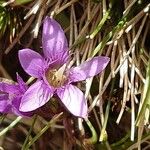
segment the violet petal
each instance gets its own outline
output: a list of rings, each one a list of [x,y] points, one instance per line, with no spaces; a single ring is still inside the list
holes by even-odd
[[[19,74],[17,74],[17,81],[20,88],[20,92],[25,93],[25,91],[26,91],[28,87],[21,77],[20,78]]]
[[[19,58],[21,65],[26,72],[30,75],[37,78],[42,76],[43,75],[43,71],[44,61],[41,55],[38,53],[30,49],[23,49],[19,51]]]
[[[11,109],[11,105],[10,104],[9,105],[7,101],[3,100],[4,101],[0,101],[0,112],[3,113],[10,113]]]
[[[41,81],[36,81],[36,83],[35,83],[29,87],[30,88],[26,91],[21,100],[20,109],[19,107],[20,111],[25,112],[32,111],[42,106],[49,101],[49,99],[53,96],[54,90],[47,86],[43,81],[44,80],[39,80]]]
[[[87,117],[87,103],[85,98],[84,95],[81,90],[77,88],[77,87],[70,84],[71,85],[67,85],[64,89],[62,88],[57,90],[57,94],[61,100],[62,102],[65,106],[73,115],[84,118]]]
[[[4,82],[0,82],[0,90],[1,92],[12,93],[18,93],[20,90],[18,85],[6,83]]]
[[[10,102],[8,98],[8,95],[6,94],[0,94],[0,112],[2,113],[6,113],[10,112],[11,108],[11,106]]]
[[[74,82],[81,81],[94,76],[98,74],[102,71],[104,70],[108,63],[110,59],[107,57],[101,56],[97,56],[99,57],[95,57],[83,63],[79,66],[71,68],[69,71],[69,76],[70,82]]]
[[[53,19],[49,17],[46,17],[44,20],[43,31],[42,40],[43,50],[45,57],[50,59],[51,61],[58,60],[59,65],[60,64],[64,64],[67,61],[69,53],[68,49],[68,45],[66,37],[64,33],[64,32],[59,24]]]
[[[15,97],[12,101],[11,109],[12,113],[18,116],[27,116],[28,117],[33,115],[33,112],[20,112],[19,110],[21,99],[21,97]]]

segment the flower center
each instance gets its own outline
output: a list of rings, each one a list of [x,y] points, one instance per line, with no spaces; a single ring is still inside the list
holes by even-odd
[[[58,69],[48,69],[45,75],[47,80],[49,84],[50,85],[56,88],[60,87],[64,85],[67,79],[67,78],[64,74],[66,66],[67,65],[63,65],[62,67],[57,70]]]

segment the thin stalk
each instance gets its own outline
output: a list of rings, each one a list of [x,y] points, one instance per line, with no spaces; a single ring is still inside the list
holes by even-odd
[[[5,114],[1,116],[0,117],[0,123],[1,125],[4,120],[6,116]]]
[[[74,3],[78,1],[79,0],[71,0],[71,1],[67,3],[61,7],[57,10],[55,11],[57,12],[54,12],[56,15],[63,11],[65,9],[70,6]]]
[[[35,121],[36,123],[37,115],[35,115],[31,126],[27,136],[25,140],[21,150],[24,150],[25,149],[25,145],[26,146],[32,131],[34,127]]]
[[[135,3],[137,0],[135,0],[131,1],[131,2],[127,7],[125,11],[123,13],[124,17],[125,16],[128,14],[132,7]]]
[[[125,150],[131,150],[136,149],[138,145],[137,142],[135,143],[129,147],[127,147],[129,148]],[[150,133],[149,133],[145,136],[144,137],[141,141],[141,144],[145,142],[145,141],[150,139]]]
[[[130,133],[127,133],[123,138],[115,143],[111,144],[111,147],[115,147],[120,145],[124,143],[129,139],[130,135]]]
[[[31,25],[35,17],[35,15],[34,15],[32,16],[31,16],[29,20],[24,27],[20,32],[19,34],[9,46],[5,51],[5,54],[8,54],[15,45],[24,34]]]
[[[110,12],[110,8],[107,12],[106,10],[104,17],[103,15],[102,21],[101,19],[98,25],[95,30],[91,33],[89,37],[91,38],[89,39],[93,39],[101,29],[107,20],[109,16]]]
[[[99,141],[106,141],[107,139],[107,137],[106,128],[109,115],[109,113],[111,101],[110,101],[112,93],[113,93],[115,82],[115,77],[112,81],[111,89],[110,92],[109,99],[106,109],[105,113],[104,122],[102,126],[102,129],[100,134]]]
[[[34,143],[38,140],[40,136],[44,134],[48,129],[49,128],[60,118],[60,115],[61,117],[63,113],[61,113],[59,114],[52,119],[51,119],[49,123],[48,121],[48,124],[35,136],[26,146],[24,150],[28,150],[29,149],[32,144],[33,146],[33,142]]]
[[[110,106],[111,102],[109,100],[106,108],[106,109],[104,121],[104,123],[102,127],[101,133],[99,139],[100,142],[108,140],[107,139],[107,135],[106,128],[109,114]]]
[[[0,136],[4,135],[5,133],[6,135],[6,131],[7,132],[15,126],[22,118],[20,115],[19,117],[18,117],[7,127],[0,132]]]
[[[128,77],[126,73],[125,77],[124,86],[124,90],[123,97],[122,106],[120,112],[116,121],[116,122],[118,125],[120,121],[124,112],[126,104],[128,92],[128,83],[127,79]]]
[[[84,139],[84,143],[87,144],[95,144],[96,143],[98,138],[97,135],[96,131],[91,122],[87,119],[85,119],[86,122],[92,134],[92,137],[87,139]]]
[[[142,102],[139,108],[139,112],[138,116],[136,120],[136,125],[138,126],[140,123],[142,119],[145,114],[146,108],[148,107],[149,109],[150,101],[150,59],[147,67],[146,81],[144,87],[142,98],[141,102]]]
[[[92,56],[90,57],[94,57],[98,52],[102,52],[102,51],[106,44],[108,42],[115,32],[115,30],[114,28],[111,32],[106,35],[107,36],[103,38],[103,39],[93,51]]]

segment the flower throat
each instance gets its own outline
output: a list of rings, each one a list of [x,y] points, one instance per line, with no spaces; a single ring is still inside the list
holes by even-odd
[[[64,64],[64,65],[57,70],[58,69],[49,69],[47,70],[45,75],[47,80],[49,84],[50,85],[56,88],[60,87],[64,85],[66,80],[67,80],[66,76],[64,74],[66,68],[66,64]]]

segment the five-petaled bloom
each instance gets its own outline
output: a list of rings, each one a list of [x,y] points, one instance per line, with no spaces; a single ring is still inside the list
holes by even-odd
[[[43,28],[42,43],[44,56],[43,57],[38,53],[30,49],[23,49],[19,51],[19,59],[22,66],[25,71],[30,75],[38,79],[33,85],[32,84],[29,88],[25,93],[22,98],[20,106],[20,111],[25,112],[32,111],[42,106],[49,101],[50,98],[55,94],[57,94],[61,101],[64,105],[73,115],[84,118],[87,116],[87,102],[82,91],[75,86],[70,83],[84,80],[88,78],[96,75],[102,71],[107,65],[110,58],[101,56],[95,57],[85,62],[79,66],[70,68],[67,68],[67,64],[69,60],[69,56],[68,45],[64,32],[59,24],[54,20],[52,18],[46,17],[44,21]]]
[[[26,91],[28,87],[27,86],[19,75],[17,75],[17,82],[19,83],[13,83],[8,80],[4,79],[4,81],[0,82],[0,111],[1,113],[5,113],[14,114],[20,116],[31,116],[32,114],[32,112],[20,112],[19,109],[20,103],[22,96]]]

